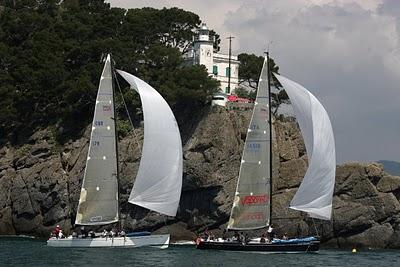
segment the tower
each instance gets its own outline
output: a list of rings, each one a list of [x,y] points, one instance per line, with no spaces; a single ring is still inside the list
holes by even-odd
[[[204,65],[207,69],[208,73],[212,74],[213,68],[213,42],[211,39],[210,41],[209,30],[204,22],[198,30],[198,35],[195,39],[193,45],[195,55],[194,56],[194,63],[197,64]]]

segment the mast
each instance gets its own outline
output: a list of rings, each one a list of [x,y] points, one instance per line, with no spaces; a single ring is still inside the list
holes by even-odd
[[[115,106],[115,85],[114,87],[116,77],[113,76],[115,76],[114,71],[114,62],[112,59],[111,52],[110,54],[111,74],[112,83],[113,101],[114,118],[113,119],[115,123],[114,122],[115,138],[116,159],[116,163],[117,169],[116,167],[117,173],[116,171],[117,189],[117,202],[119,203],[120,182],[119,175],[119,161],[118,146],[118,142],[117,121],[117,115]],[[119,204],[118,205],[118,220],[119,230],[121,230],[121,208]]]
[[[267,58],[267,67],[268,87],[268,96],[269,102],[268,106],[269,122],[270,128],[269,126],[270,142],[270,152],[269,150],[270,156],[270,184],[270,207],[269,205],[270,211],[270,218],[269,225],[273,224],[272,223],[272,192],[273,184],[272,179],[273,175],[272,170],[273,172],[272,163],[273,163],[272,156],[273,158],[272,149],[272,115],[271,113],[272,109],[271,88],[271,78],[270,64],[269,53],[267,50],[266,54]]]

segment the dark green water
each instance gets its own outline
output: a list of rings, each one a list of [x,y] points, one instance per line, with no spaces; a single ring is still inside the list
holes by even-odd
[[[68,248],[48,248],[44,240],[24,238],[0,238],[0,266],[231,266],[278,266],[282,267],[291,266],[363,266],[400,266],[400,251],[388,250],[362,250],[354,254],[349,250],[322,250],[317,254],[268,254],[219,251],[201,251],[189,246],[173,246],[164,250],[152,248],[96,248],[86,249]]]

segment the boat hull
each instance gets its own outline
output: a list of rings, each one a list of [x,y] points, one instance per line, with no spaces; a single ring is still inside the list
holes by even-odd
[[[304,242],[300,243],[288,244],[279,244],[267,243],[269,244],[253,243],[243,244],[239,242],[223,242],[203,241],[199,241],[196,247],[197,249],[210,250],[219,250],[242,251],[260,252],[279,253],[299,253],[318,252],[320,243],[319,241]]]
[[[47,245],[53,247],[143,247],[148,246],[162,248],[160,249],[168,248],[169,244],[170,236],[168,233],[163,235],[148,235],[144,236],[122,237],[106,238],[102,237],[90,238],[72,238],[72,237],[61,239],[51,238],[47,241]]]

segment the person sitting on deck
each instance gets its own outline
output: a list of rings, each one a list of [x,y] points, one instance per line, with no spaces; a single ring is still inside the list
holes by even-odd
[[[260,243],[266,243],[265,234],[262,234],[260,239]]]
[[[209,240],[212,241],[216,240],[215,239],[215,236],[212,232],[209,236]]]
[[[223,241],[227,240],[227,233],[226,229],[223,230],[222,239]]]
[[[287,232],[286,234],[285,232],[282,238],[284,240],[288,240]]]
[[[269,240],[273,240],[274,236],[275,238],[274,227],[273,229],[272,224],[270,224],[267,231],[269,238]]]
[[[105,238],[107,237],[108,233],[106,229],[104,229],[102,233],[102,237]]]
[[[244,244],[245,242],[245,237],[242,231],[241,233],[240,231],[239,236],[239,240],[238,238],[239,242],[240,242]]]
[[[78,235],[76,231],[73,231],[72,234],[72,238],[78,238]]]
[[[109,237],[113,237],[112,236],[111,230],[108,230],[107,232],[107,236]]]
[[[82,238],[86,238],[88,235],[88,233],[84,226],[82,226],[81,229],[81,236]]]
[[[244,235],[244,244],[247,244],[249,241],[249,237],[247,233]]]
[[[124,230],[122,230],[119,232],[119,236],[124,237],[126,236],[126,234]]]
[[[54,231],[54,234],[56,238],[59,238],[59,233],[61,229],[60,225],[57,225]]]
[[[92,231],[89,231],[89,235],[91,238],[95,238],[96,237],[94,231],[90,230]]]
[[[234,241],[238,241],[239,242],[240,241],[240,237],[239,233],[235,231],[234,235],[232,239]]]
[[[63,239],[61,238],[65,238],[64,233],[63,235],[61,228],[59,231],[58,238]]]

